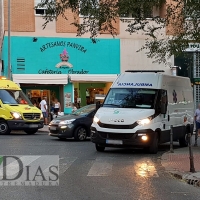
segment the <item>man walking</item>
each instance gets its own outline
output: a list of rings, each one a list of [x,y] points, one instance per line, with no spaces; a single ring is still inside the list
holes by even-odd
[[[200,133],[200,104],[199,102],[198,107],[195,112],[194,118],[196,125],[196,131],[195,138],[195,142],[194,146],[197,146],[197,140],[198,136]]]
[[[45,125],[48,125],[47,119],[48,115],[47,110],[48,109],[47,102],[46,103],[47,98],[44,96],[43,95],[43,99],[40,103],[40,107],[43,115]]]

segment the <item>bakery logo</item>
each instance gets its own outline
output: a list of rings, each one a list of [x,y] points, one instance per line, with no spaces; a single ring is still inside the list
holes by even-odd
[[[56,66],[56,68],[71,68],[74,66],[72,64],[68,62],[69,58],[69,55],[67,51],[66,50],[65,48],[62,53],[61,55],[60,53],[60,58],[62,62],[58,63]]]

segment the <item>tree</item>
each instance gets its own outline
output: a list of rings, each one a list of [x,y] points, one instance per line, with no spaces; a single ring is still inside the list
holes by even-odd
[[[147,57],[154,58],[154,62],[163,63],[167,65],[170,64],[166,61],[173,55],[178,56],[184,53],[185,50],[191,42],[200,42],[200,7],[199,0],[56,0],[41,0],[41,3],[36,6],[36,8],[40,8],[46,6],[46,12],[43,17],[45,20],[44,29],[49,22],[57,19],[59,15],[63,16],[67,21],[67,16],[65,16],[65,11],[71,9],[75,16],[83,15],[83,21],[81,23],[75,19],[73,24],[77,27],[77,35],[80,36],[89,32],[93,42],[97,42],[98,35],[106,31],[110,33],[114,37],[118,34],[114,25],[116,21],[120,17],[130,17],[135,18],[128,25],[126,31],[130,32],[130,34],[139,33],[146,35],[146,41],[144,46],[137,51],[146,50]],[[148,18],[153,8],[162,9],[165,11],[161,15],[155,16],[150,16],[151,20]]]

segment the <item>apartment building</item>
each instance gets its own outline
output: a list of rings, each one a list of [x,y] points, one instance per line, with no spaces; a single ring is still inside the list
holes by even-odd
[[[141,34],[131,34],[125,31],[128,23],[134,18],[133,13],[125,14],[119,19],[115,25],[118,34],[114,39],[109,33],[104,33],[99,36],[99,41],[95,44],[91,43],[90,35],[86,34],[81,37],[76,37],[77,30],[75,26],[70,23],[74,23],[74,16],[71,11],[67,11],[67,21],[60,16],[58,20],[50,23],[43,30],[44,21],[41,14],[45,13],[45,8],[35,10],[34,6],[38,4],[41,0],[11,0],[11,69],[12,79],[16,82],[20,84],[25,93],[29,96],[32,101],[39,101],[43,95],[48,96],[49,105],[54,98],[59,98],[65,113],[71,112],[71,103],[80,101],[82,106],[91,103],[95,103],[95,97],[98,95],[105,95],[113,81],[119,73],[129,70],[147,69],[152,70],[164,70],[166,74],[171,74],[171,69],[156,63],[152,63],[152,60],[146,57],[145,52],[136,52],[145,42],[146,35]],[[8,39],[7,35],[8,25],[8,13],[6,12],[8,7],[8,1],[4,0],[4,23],[5,33],[3,45],[2,57],[4,61],[4,75],[8,74],[7,59]],[[150,20],[151,15],[162,15],[165,9],[159,9],[153,8],[147,16]],[[79,21],[83,20],[82,16],[78,16]],[[165,34],[167,30],[163,29],[161,33]],[[173,58],[169,61],[173,64]]]

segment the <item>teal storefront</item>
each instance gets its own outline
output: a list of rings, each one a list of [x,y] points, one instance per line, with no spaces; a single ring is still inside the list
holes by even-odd
[[[62,105],[62,108],[65,113],[71,113],[71,103],[78,101],[80,101],[82,106],[86,105],[88,102],[88,96],[92,95],[91,91],[95,94],[100,93],[102,94],[108,91],[110,85],[114,79],[120,72],[120,39],[99,39],[97,43],[93,44],[91,40],[87,38],[68,38],[46,37],[23,37],[11,36],[11,72],[13,81],[19,83],[24,92],[34,101],[42,95],[48,96],[49,105],[54,98],[58,98]],[[4,37],[3,50],[4,69],[3,74],[7,76],[8,61],[7,54],[8,50],[7,37]],[[89,103],[93,103],[93,101],[89,101]]]

